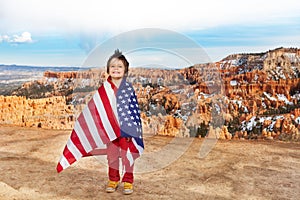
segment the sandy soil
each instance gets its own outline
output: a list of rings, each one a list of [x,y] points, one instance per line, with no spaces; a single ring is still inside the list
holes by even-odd
[[[275,141],[219,141],[209,154],[203,159],[199,158],[199,148],[205,139],[194,139],[184,154],[169,165],[149,172],[140,172],[135,174],[135,192],[129,196],[124,196],[121,189],[112,194],[107,194],[104,190],[107,179],[107,166],[94,157],[83,158],[67,169],[58,174],[55,167],[71,131],[59,131],[16,127],[0,126],[0,133],[1,137],[0,146],[0,199],[106,199],[210,199],[299,199],[300,195],[300,144]],[[146,152],[158,152],[173,139],[169,138],[154,136],[145,138]],[[175,152],[180,148],[173,146]]]

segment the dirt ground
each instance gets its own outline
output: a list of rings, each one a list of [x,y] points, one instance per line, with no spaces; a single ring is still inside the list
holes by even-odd
[[[169,165],[161,167],[157,167],[151,171],[140,171],[135,174],[135,192],[129,196],[123,196],[121,187],[115,193],[109,194],[104,191],[107,180],[107,166],[94,157],[83,158],[60,173],[56,173],[56,166],[71,131],[43,130],[43,129],[0,126],[0,199],[60,199],[145,199],[234,199],[299,199],[300,195],[300,144],[276,141],[218,141],[210,153],[204,158],[199,158],[199,148],[205,139],[194,139],[185,151],[180,148],[180,142],[170,147],[175,151],[183,151],[182,155]],[[145,155],[155,155],[150,152],[162,152],[162,148],[170,143],[173,139],[166,137],[153,136],[145,138]],[[171,153],[166,151],[165,160],[169,157]],[[183,144],[188,139],[181,139]]]

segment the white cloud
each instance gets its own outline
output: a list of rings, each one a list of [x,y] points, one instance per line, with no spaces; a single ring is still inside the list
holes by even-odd
[[[20,35],[16,35],[16,34],[11,36],[5,35],[1,36],[0,34],[0,42],[4,42],[18,44],[25,43],[29,43],[33,42],[32,38],[31,37],[31,33],[27,32],[24,32]]]
[[[215,0],[204,1],[194,0],[175,1],[173,0],[160,0],[144,1],[136,0],[126,1],[108,0],[104,1],[92,0],[82,1],[60,0],[44,0],[46,1],[34,0],[21,1],[15,0],[3,0],[0,9],[4,23],[1,23],[0,30],[4,28],[14,29],[42,31],[45,30],[60,30],[72,31],[76,30],[93,31],[106,31],[120,33],[118,32],[142,28],[160,28],[176,30],[196,29],[200,29],[222,25],[248,23],[276,23],[281,20],[288,21],[289,18],[299,14],[300,1],[296,0],[289,0],[270,3],[266,1],[254,0],[243,2],[236,0],[219,1]]]
[[[11,40],[12,43],[28,43],[32,42],[31,33],[27,32],[23,32],[20,36],[16,35],[13,35],[12,39]]]
[[[10,36],[6,35],[1,36],[0,34],[0,42],[4,41],[2,42],[8,42],[9,41],[9,37]]]

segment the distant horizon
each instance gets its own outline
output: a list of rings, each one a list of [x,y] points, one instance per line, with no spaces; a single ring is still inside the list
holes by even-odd
[[[77,65],[79,66],[73,65],[37,65],[27,64],[23,64],[11,63],[13,64],[0,63],[0,66],[15,66],[32,67],[51,68],[80,68],[87,69],[98,68],[99,67],[92,66],[83,66]],[[231,55],[242,54],[257,54],[266,53],[271,50],[271,51],[274,50],[282,48],[290,49],[291,48],[300,49],[300,47],[292,47],[279,46],[281,47],[277,47],[270,49],[268,49],[264,51],[254,52],[240,52],[229,54],[225,56],[221,59],[217,61],[212,61],[213,63],[218,62],[227,57]],[[133,68],[144,68],[140,66],[139,66],[130,66]],[[181,67],[174,67],[179,69],[187,67],[189,66],[185,66]],[[159,68],[158,66],[154,67],[150,67],[151,64],[149,64],[150,69],[151,68]],[[166,68],[173,67],[175,66],[166,66]],[[99,66],[100,69],[101,67],[105,68],[105,66]],[[193,63],[196,64],[200,64],[198,63]],[[146,68],[148,68],[148,67],[144,67]]]

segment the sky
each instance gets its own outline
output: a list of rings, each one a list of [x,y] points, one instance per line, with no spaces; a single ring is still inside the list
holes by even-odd
[[[296,0],[275,1],[271,2],[258,0],[246,1],[229,0],[225,1],[209,0],[210,1],[192,0],[177,1],[163,0],[140,1],[136,0],[120,1],[116,0],[112,1],[87,0],[83,1],[57,0],[28,0],[24,1],[16,0],[0,0],[0,64],[9,64],[43,66],[83,66],[98,49],[112,50],[118,44],[125,48],[134,66],[140,66],[150,64],[174,66],[189,64],[186,60],[198,55],[198,51],[193,49],[201,49],[206,55],[207,59],[214,62],[220,60],[230,54],[239,53],[251,53],[264,52],[279,47],[295,47],[300,48],[300,1]],[[109,54],[102,55],[101,51],[97,51],[100,58]],[[149,49],[150,44],[155,44],[155,48]],[[124,47],[125,42],[132,45]],[[103,66],[103,61],[98,63]],[[143,46],[145,40],[147,46]]]

